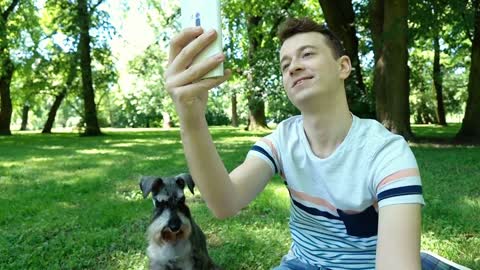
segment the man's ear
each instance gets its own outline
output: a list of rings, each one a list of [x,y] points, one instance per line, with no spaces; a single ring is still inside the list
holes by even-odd
[[[194,187],[195,185],[192,178],[190,174],[184,173],[183,174],[177,175],[176,178],[176,182],[182,189],[185,187],[185,183],[187,185],[191,193],[194,194]]]
[[[352,70],[351,62],[350,58],[346,55],[344,55],[339,58],[338,59],[337,61],[339,65],[339,75],[340,79],[345,80],[348,78]]]
[[[144,199],[145,198],[146,198],[153,189],[157,189],[164,185],[163,181],[160,177],[154,176],[142,176],[139,183],[141,191],[142,191]]]

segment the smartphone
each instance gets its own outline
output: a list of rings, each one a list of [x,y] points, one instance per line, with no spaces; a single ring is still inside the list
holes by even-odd
[[[223,49],[222,40],[221,18],[220,7],[220,0],[181,0],[181,24],[183,29],[188,27],[201,26],[206,31],[213,29],[215,29],[217,33],[217,39],[205,49],[194,59],[193,64],[200,62],[216,54],[221,53]],[[202,79],[207,78],[223,76],[224,72],[223,62],[214,69],[205,75]]]

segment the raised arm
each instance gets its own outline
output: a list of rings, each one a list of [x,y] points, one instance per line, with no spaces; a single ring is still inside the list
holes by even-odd
[[[263,160],[254,157],[248,159],[233,172],[229,175],[221,159],[210,135],[205,117],[205,113],[209,90],[219,85],[228,79],[231,73],[228,69],[225,73],[226,76],[201,80],[202,76],[224,61],[224,54],[214,56],[203,62],[192,65],[193,58],[217,37],[215,32],[205,32],[200,28],[188,28],[172,39],[170,46],[169,65],[165,74],[167,90],[171,96],[179,117],[184,151],[190,172],[196,184],[208,206],[217,217],[224,218],[235,214],[255,197],[265,186],[272,173],[270,168]]]

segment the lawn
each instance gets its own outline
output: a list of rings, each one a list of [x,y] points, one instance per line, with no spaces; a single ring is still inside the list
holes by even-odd
[[[33,133],[17,133],[11,137],[0,137],[0,269],[144,269],[147,264],[145,232],[148,225],[152,208],[152,202],[142,198],[138,185],[140,175],[172,175],[187,171],[178,130],[106,130],[105,136],[90,138],[71,133],[44,135]],[[441,145],[415,142],[412,147],[421,169],[426,205],[423,211],[422,248],[430,250],[474,269],[480,269],[480,147]],[[198,193],[188,197],[187,201],[197,222],[207,235],[210,253],[216,262],[228,269],[269,269],[278,264],[283,254],[287,252],[290,242],[288,229],[289,205],[288,194],[280,180],[276,177],[255,201],[235,217],[225,220],[217,220],[209,212]],[[217,146],[228,169],[232,169],[241,162],[252,144],[265,133],[254,133],[232,128],[211,128]],[[445,136],[453,133],[449,129],[442,135],[443,129],[429,126],[416,126],[413,131],[423,136]]]

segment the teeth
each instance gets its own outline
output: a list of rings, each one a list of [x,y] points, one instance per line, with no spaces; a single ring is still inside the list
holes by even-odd
[[[304,78],[306,79],[302,79],[296,82],[294,85],[295,86],[303,82],[305,80],[310,78]]]

